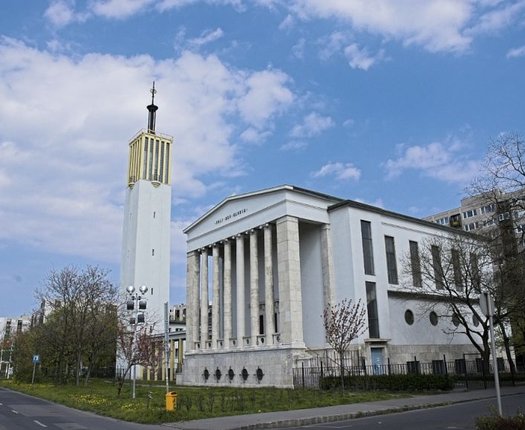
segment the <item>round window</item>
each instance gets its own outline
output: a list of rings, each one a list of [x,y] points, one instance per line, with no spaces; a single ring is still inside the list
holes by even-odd
[[[452,322],[456,328],[457,327],[458,327],[460,323],[460,320],[457,314],[455,312],[452,317]]]
[[[478,327],[480,323],[480,322],[477,316],[475,315],[473,315],[472,318],[472,322],[475,327]]]
[[[405,316],[405,320],[408,325],[412,325],[414,322],[414,315],[412,311],[410,310],[406,310],[405,313],[404,318]]]
[[[438,323],[438,316],[435,311],[431,311],[429,315],[429,319],[431,324],[434,326],[436,326]]]

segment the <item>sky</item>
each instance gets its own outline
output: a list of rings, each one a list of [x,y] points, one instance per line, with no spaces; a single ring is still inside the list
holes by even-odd
[[[146,126],[152,81],[156,81],[157,131],[174,137],[172,168],[172,207],[171,304],[185,302],[185,236],[181,230],[227,196],[285,184],[294,185],[420,217],[458,206],[466,187],[479,172],[489,144],[503,133],[525,134],[525,0],[1,0],[0,15],[0,317],[27,314],[37,306],[34,295],[51,271],[71,265],[82,268],[89,264],[109,270],[109,278],[118,286],[129,139]]]

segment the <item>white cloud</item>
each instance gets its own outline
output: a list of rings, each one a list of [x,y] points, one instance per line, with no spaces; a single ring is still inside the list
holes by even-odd
[[[189,45],[198,48],[209,43],[211,43],[223,37],[224,33],[221,28],[218,28],[214,30],[207,30],[202,33],[200,37],[193,39],[189,40]]]
[[[399,40],[408,45],[419,45],[432,52],[447,51],[463,51],[467,49],[471,41],[470,37],[464,34],[464,30],[472,16],[474,4],[469,0],[398,0],[394,1],[384,0],[355,0],[351,1],[329,0],[320,1],[314,0],[295,0],[294,9],[298,17],[317,18],[331,18],[350,23],[353,31],[361,31],[378,35],[385,38]]]
[[[284,144],[280,147],[280,150],[285,151],[292,151],[301,150],[307,147],[309,143],[302,141],[291,141]]]
[[[343,50],[345,44],[347,44],[351,38],[349,34],[343,32],[337,31],[339,32],[332,32],[329,36],[319,39],[318,43],[320,47],[319,55],[321,59],[326,61],[330,58],[335,54]]]
[[[471,160],[460,154],[463,146],[456,138],[449,138],[442,142],[434,142],[427,145],[418,145],[406,147],[400,147],[401,151],[401,155],[396,159],[389,159],[384,165],[387,171],[387,179],[396,178],[406,171],[411,170],[420,171],[423,175],[437,179],[445,182],[465,184],[469,182],[478,174],[480,165],[478,160]]]
[[[520,47],[511,49],[508,51],[506,57],[510,59],[511,58],[516,58],[525,56],[525,45]]]
[[[91,4],[92,11],[97,15],[108,18],[119,19],[125,19],[142,11],[154,2],[154,0],[97,0]]]
[[[333,163],[329,163],[323,166],[317,171],[311,174],[314,177],[319,177],[334,176],[338,180],[359,180],[361,175],[361,170],[353,165],[352,163],[347,163],[335,162]]]
[[[53,0],[50,4],[44,13],[44,17],[50,21],[53,26],[58,27],[63,27],[73,22],[83,22],[88,18],[88,14],[84,13],[79,13],[75,12],[74,8],[74,4],[73,0]]]
[[[262,132],[256,128],[250,127],[241,133],[240,137],[244,142],[258,144],[263,142],[271,135],[271,131],[266,131]]]
[[[300,38],[296,44],[292,47],[292,53],[295,58],[302,59],[304,58],[304,55],[306,40],[305,38]]]
[[[248,76],[243,77],[246,87],[238,102],[238,105],[242,118],[254,127],[259,128],[274,115],[281,112],[289,106],[294,99],[294,95],[286,86],[290,79],[285,73],[275,70],[264,70],[266,71],[255,72]]]
[[[288,30],[292,28],[295,24],[295,20],[291,14],[288,14],[285,18],[279,25],[279,30]]]
[[[290,132],[290,136],[294,138],[308,138],[316,136],[320,134],[324,131],[334,126],[334,122],[331,118],[326,116],[322,116],[315,112],[312,112],[305,117],[302,124],[294,126]]]
[[[369,54],[366,49],[360,49],[357,44],[353,43],[345,48],[344,51],[345,55],[349,62],[350,66],[354,69],[368,70],[369,68],[384,57],[384,51],[382,50],[373,56]]]
[[[0,38],[0,141],[0,225],[0,239],[18,242],[56,253],[93,258],[97,261],[118,262],[120,253],[120,240],[129,139],[147,122],[148,85],[155,79],[158,91],[156,101],[159,106],[157,121],[158,131],[175,136],[172,177],[174,202],[201,195],[209,191],[201,179],[244,174],[245,167],[232,138],[255,122],[260,135],[267,133],[274,115],[283,111],[294,95],[286,86],[288,79],[284,72],[268,70],[260,72],[238,70],[224,64],[214,55],[204,56],[188,52],[175,59],[157,61],[147,55],[128,57],[93,53],[74,58],[51,51],[33,49],[18,40]]]
[[[502,29],[507,28],[515,22],[525,8],[525,0],[521,0],[511,4],[505,3],[503,7],[493,9],[482,14],[474,26],[468,30],[468,33],[473,34],[479,34],[496,32]],[[497,5],[486,5],[489,6],[499,6]]]

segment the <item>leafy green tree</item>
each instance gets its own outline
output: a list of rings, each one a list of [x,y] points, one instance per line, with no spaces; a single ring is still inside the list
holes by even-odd
[[[53,270],[46,279],[43,288],[36,294],[48,312],[44,323],[31,331],[38,332],[39,336],[32,339],[32,348],[42,356],[42,368],[58,383],[66,383],[73,376],[78,386],[82,375],[86,375],[86,384],[91,372],[101,357],[110,354],[114,357],[117,319],[115,310],[117,293],[116,289],[107,278],[108,272],[96,266],[88,266],[82,270],[69,266],[57,271]]]

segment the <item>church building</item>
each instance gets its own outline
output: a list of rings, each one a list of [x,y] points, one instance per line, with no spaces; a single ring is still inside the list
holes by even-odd
[[[452,234],[450,228],[354,201],[339,198],[293,186],[285,185],[226,198],[186,228],[187,242],[187,289],[186,350],[183,372],[177,383],[196,385],[276,386],[293,387],[293,369],[300,367],[301,362],[323,354],[328,349],[321,315],[325,307],[347,298],[361,301],[367,308],[367,331],[351,344],[365,363],[380,366],[388,362],[404,363],[417,357],[422,361],[442,360],[445,354],[449,361],[460,358],[474,349],[464,334],[450,335],[454,328],[450,317],[424,314],[420,299],[404,288],[403,260],[406,255],[417,256],[418,248],[428,238]]]

